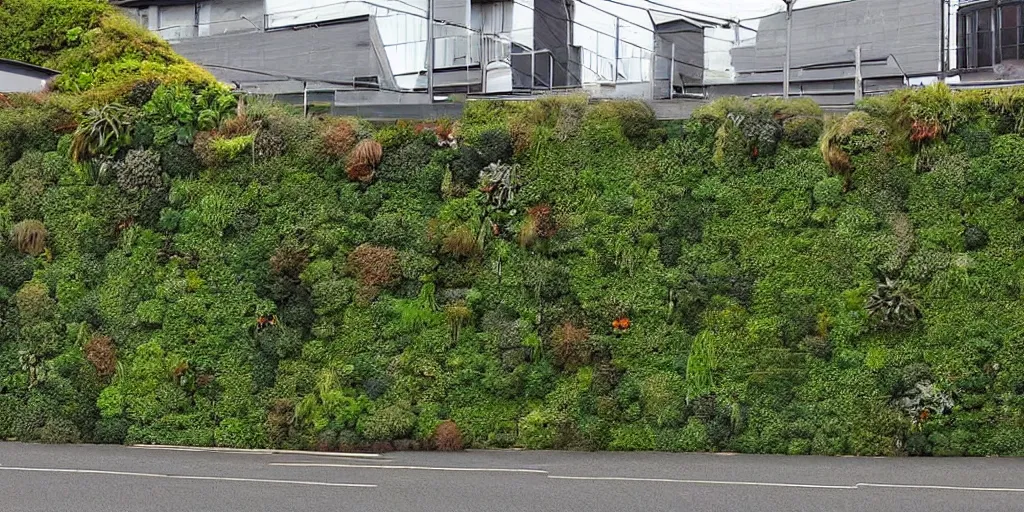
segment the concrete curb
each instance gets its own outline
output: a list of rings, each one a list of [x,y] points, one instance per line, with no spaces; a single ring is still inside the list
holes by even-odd
[[[347,458],[376,459],[382,458],[380,454],[364,453],[324,452],[295,450],[257,449],[245,449],[218,447],[198,447],[166,445],[134,444],[127,447],[132,448],[158,450],[202,452],[250,454],[259,455],[296,455]]]

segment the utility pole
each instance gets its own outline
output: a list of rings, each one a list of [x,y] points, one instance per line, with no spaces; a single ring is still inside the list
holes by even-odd
[[[941,36],[940,47],[940,70],[938,80],[945,83],[950,66],[949,61],[949,54],[948,45],[952,28],[948,22],[949,18],[948,11],[951,7],[948,0],[940,0],[940,32]]]
[[[797,0],[783,0],[786,4],[787,31],[786,34],[786,46],[785,59],[783,68],[783,97],[788,100],[790,96],[791,53],[792,51],[792,22],[793,6]]]
[[[862,49],[860,45],[857,45],[854,52],[855,64],[855,72],[854,91],[855,101],[860,101],[863,97],[863,85],[862,62]]]
[[[435,59],[434,44],[435,40],[434,35],[434,0],[427,0],[427,87],[428,103],[432,104],[434,101],[434,75]]]

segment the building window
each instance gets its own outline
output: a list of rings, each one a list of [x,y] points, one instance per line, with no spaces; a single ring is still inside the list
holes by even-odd
[[[1009,5],[1000,7],[1000,60],[1015,60],[1024,59],[1024,24],[1022,24],[1022,5]]]
[[[1008,5],[975,9],[961,13],[957,19],[957,53],[958,67],[970,69],[990,67],[1005,60],[1015,60],[1024,59],[1024,6],[1021,2]]]
[[[136,12],[136,17],[140,25],[146,28],[150,28],[149,21],[149,10],[147,6],[142,8],[138,8]]]

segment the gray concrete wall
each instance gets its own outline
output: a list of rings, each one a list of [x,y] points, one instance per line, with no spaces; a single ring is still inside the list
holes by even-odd
[[[208,25],[201,25],[200,29],[201,35],[218,35],[236,32],[243,32],[257,30],[254,26],[263,27],[265,10],[263,0],[214,0],[210,5]],[[251,23],[241,18],[244,16],[253,23]]]
[[[828,62],[853,61],[853,48],[860,44],[864,58],[880,58],[892,54],[909,76],[938,73],[941,51],[940,2],[936,0],[853,0],[845,2],[796,10],[793,15],[792,67]],[[786,28],[785,12],[763,18],[760,22],[755,46],[734,49],[731,53],[733,66],[739,72],[782,68],[785,54]]]
[[[10,93],[19,92],[38,92],[44,90],[46,81],[53,76],[40,71],[21,68],[4,62],[0,62],[0,92]]]
[[[654,93],[656,98],[670,98],[670,83],[680,88],[689,85],[702,85],[704,75],[704,29],[684,20],[679,20],[656,25],[654,40],[656,57],[655,64],[655,89]],[[673,72],[674,76],[670,82],[669,77]],[[671,65],[674,59],[676,65]]]
[[[196,7],[194,3],[179,5],[159,6],[158,10],[157,25],[156,33],[163,38],[169,40],[176,40],[186,38],[195,37],[197,33],[196,20]]]
[[[569,53],[569,18],[566,11],[566,0],[534,0],[534,50],[546,49],[551,51],[554,58],[554,68],[552,72],[552,60],[545,54],[536,54],[535,71],[535,85],[540,88],[550,85],[559,86],[568,85],[570,80],[568,71]],[[553,77],[553,84],[548,84],[549,77]]]
[[[241,33],[184,40],[174,44],[173,48],[187,59],[207,67],[219,80],[246,82],[269,79],[253,73],[223,69],[215,66],[226,66],[289,76],[341,81],[351,81],[358,76],[378,76],[383,85],[394,79],[386,75],[390,73],[379,60],[373,47],[370,19],[363,18],[343,23],[295,30],[288,29],[263,32]]]

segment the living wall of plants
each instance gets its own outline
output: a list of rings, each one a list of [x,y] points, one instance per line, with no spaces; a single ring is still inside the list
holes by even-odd
[[[812,103],[721,99],[682,123],[659,123],[641,102],[600,102],[573,97],[522,102],[470,102],[462,119],[379,125],[353,119],[309,118],[255,98],[238,98],[202,77],[190,82],[166,73],[142,76],[90,97],[102,84],[38,95],[0,97],[0,438],[53,442],[151,443],[334,450],[487,447],[890,455],[1024,455],[1024,91],[957,92],[936,86],[868,100],[847,116],[826,116]]]

